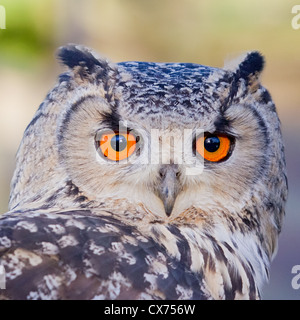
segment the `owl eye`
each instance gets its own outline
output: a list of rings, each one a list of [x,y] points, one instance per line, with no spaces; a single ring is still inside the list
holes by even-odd
[[[232,140],[228,136],[221,134],[213,134],[205,133],[204,136],[199,137],[196,142],[196,149],[199,154],[206,160],[212,162],[218,162],[225,159],[229,154],[231,148]]]
[[[103,156],[113,161],[120,161],[125,159],[132,155],[136,149],[137,137],[129,132],[110,132],[108,133],[103,133],[98,141],[99,145],[98,146]]]

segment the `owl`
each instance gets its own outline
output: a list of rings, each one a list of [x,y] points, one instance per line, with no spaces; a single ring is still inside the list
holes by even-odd
[[[219,68],[190,63],[111,62],[85,47],[71,44],[59,49],[58,56],[67,69],[60,75],[57,85],[49,92],[26,129],[16,157],[16,167],[11,184],[9,211],[0,217],[0,263],[5,271],[5,289],[0,290],[0,299],[256,299],[260,299],[263,285],[268,280],[270,264],[277,248],[277,241],[281,228],[287,194],[286,166],[280,124],[275,106],[269,93],[260,83],[260,75],[264,66],[264,59],[258,51],[249,52]]]

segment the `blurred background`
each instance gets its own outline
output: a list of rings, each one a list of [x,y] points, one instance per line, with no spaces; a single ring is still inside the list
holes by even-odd
[[[284,226],[279,243],[279,251],[272,265],[270,282],[263,291],[263,299],[300,299],[300,291],[292,288],[291,283],[293,276],[291,270],[294,265],[300,265],[300,139],[300,29],[296,30],[292,28],[292,7],[300,2],[287,0],[253,0],[249,1],[227,0],[222,1],[212,0],[83,0],[1,0],[0,4],[6,9],[6,29],[0,30],[0,212],[7,211],[10,181],[14,170],[14,158],[24,130],[47,93],[55,83],[57,75],[63,70],[56,60],[55,52],[58,47],[67,43],[80,43],[91,47],[113,61],[139,60],[161,62],[192,62],[219,67],[223,66],[224,59],[252,49],[261,51],[266,58],[266,66],[262,79],[264,85],[269,89],[276,104],[281,121],[285,141],[289,180],[289,198]]]

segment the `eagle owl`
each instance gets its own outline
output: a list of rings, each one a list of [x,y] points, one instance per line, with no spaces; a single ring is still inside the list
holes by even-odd
[[[287,195],[287,184],[284,151],[279,120],[270,94],[260,83],[259,77],[264,65],[264,58],[257,51],[249,52],[221,69],[190,63],[111,62],[82,46],[69,45],[59,49],[58,56],[67,69],[42,103],[26,129],[17,154],[15,170],[12,181],[8,213],[2,215],[0,221],[0,262],[5,270],[6,290],[0,290],[0,299],[260,299],[262,285],[268,280],[270,263],[276,251]]]

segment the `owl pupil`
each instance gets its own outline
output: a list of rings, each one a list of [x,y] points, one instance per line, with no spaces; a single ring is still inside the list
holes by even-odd
[[[218,137],[214,136],[210,136],[212,137],[207,137],[204,142],[204,147],[206,151],[211,152],[215,152],[219,149],[220,145],[220,141]]]
[[[115,151],[119,152],[123,150],[127,147],[127,142],[126,138],[122,135],[118,135],[117,133],[111,140],[111,146]]]

